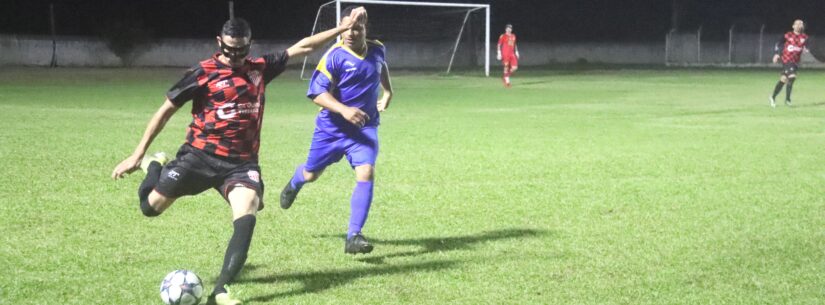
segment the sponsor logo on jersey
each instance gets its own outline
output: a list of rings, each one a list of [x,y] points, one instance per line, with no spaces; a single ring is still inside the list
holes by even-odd
[[[218,89],[223,89],[229,87],[229,80],[221,80],[215,84],[215,87]]]

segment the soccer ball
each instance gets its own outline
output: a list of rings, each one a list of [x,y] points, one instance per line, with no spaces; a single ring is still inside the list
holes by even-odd
[[[186,270],[175,270],[167,275],[163,280],[160,286],[160,295],[163,302],[169,305],[198,305],[203,295],[203,288],[201,280],[194,272]]]

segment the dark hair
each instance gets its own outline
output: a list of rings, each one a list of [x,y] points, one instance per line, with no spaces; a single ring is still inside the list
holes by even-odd
[[[249,23],[245,20],[241,18],[234,18],[225,22],[220,33],[222,37],[223,36],[238,37],[251,37],[251,29]]]

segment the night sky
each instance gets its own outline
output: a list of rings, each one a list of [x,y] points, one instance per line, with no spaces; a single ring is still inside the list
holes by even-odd
[[[459,0],[450,2],[492,4],[493,36],[502,30],[505,23],[513,23],[521,41],[592,41],[596,42],[619,41],[639,42],[660,41],[674,24],[684,31],[694,31],[701,25],[704,30],[703,38],[723,40],[732,23],[742,30],[758,31],[763,23],[769,32],[786,32],[795,18],[805,19],[808,24],[808,32],[814,35],[825,32],[825,22],[817,23],[816,18],[825,18],[825,0],[772,1],[760,0],[483,0]],[[82,1],[11,0],[0,13],[0,34],[49,34],[48,6],[51,1],[55,3],[58,35],[98,36],[115,25],[126,24],[130,27],[143,29],[153,37],[170,38],[207,38],[213,36],[228,16],[227,0],[131,0]],[[304,0],[235,0],[235,14],[251,22],[255,39],[298,39],[309,34],[319,5],[328,1]],[[415,24],[405,20],[402,24]],[[674,14],[674,6],[680,9]],[[428,19],[421,17],[420,23]]]

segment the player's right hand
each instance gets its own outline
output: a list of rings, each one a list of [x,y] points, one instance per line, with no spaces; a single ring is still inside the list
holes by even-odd
[[[142,156],[131,155],[116,166],[111,175],[112,179],[118,179],[122,178],[127,174],[133,172],[139,168],[141,160],[142,160]]]
[[[360,109],[355,107],[346,107],[341,111],[341,115],[349,122],[355,125],[360,128],[364,126],[367,121],[369,120],[369,116],[364,112]]]
[[[777,55],[774,55],[773,60],[772,59],[773,63],[778,63],[780,57],[777,53]]]
[[[349,16],[343,17],[341,21],[341,26],[346,29],[350,29],[354,24],[361,22],[365,22],[367,17],[366,10],[364,7],[359,7],[352,10]]]
[[[502,58],[501,54],[499,52],[496,57],[497,60],[501,60]]]

